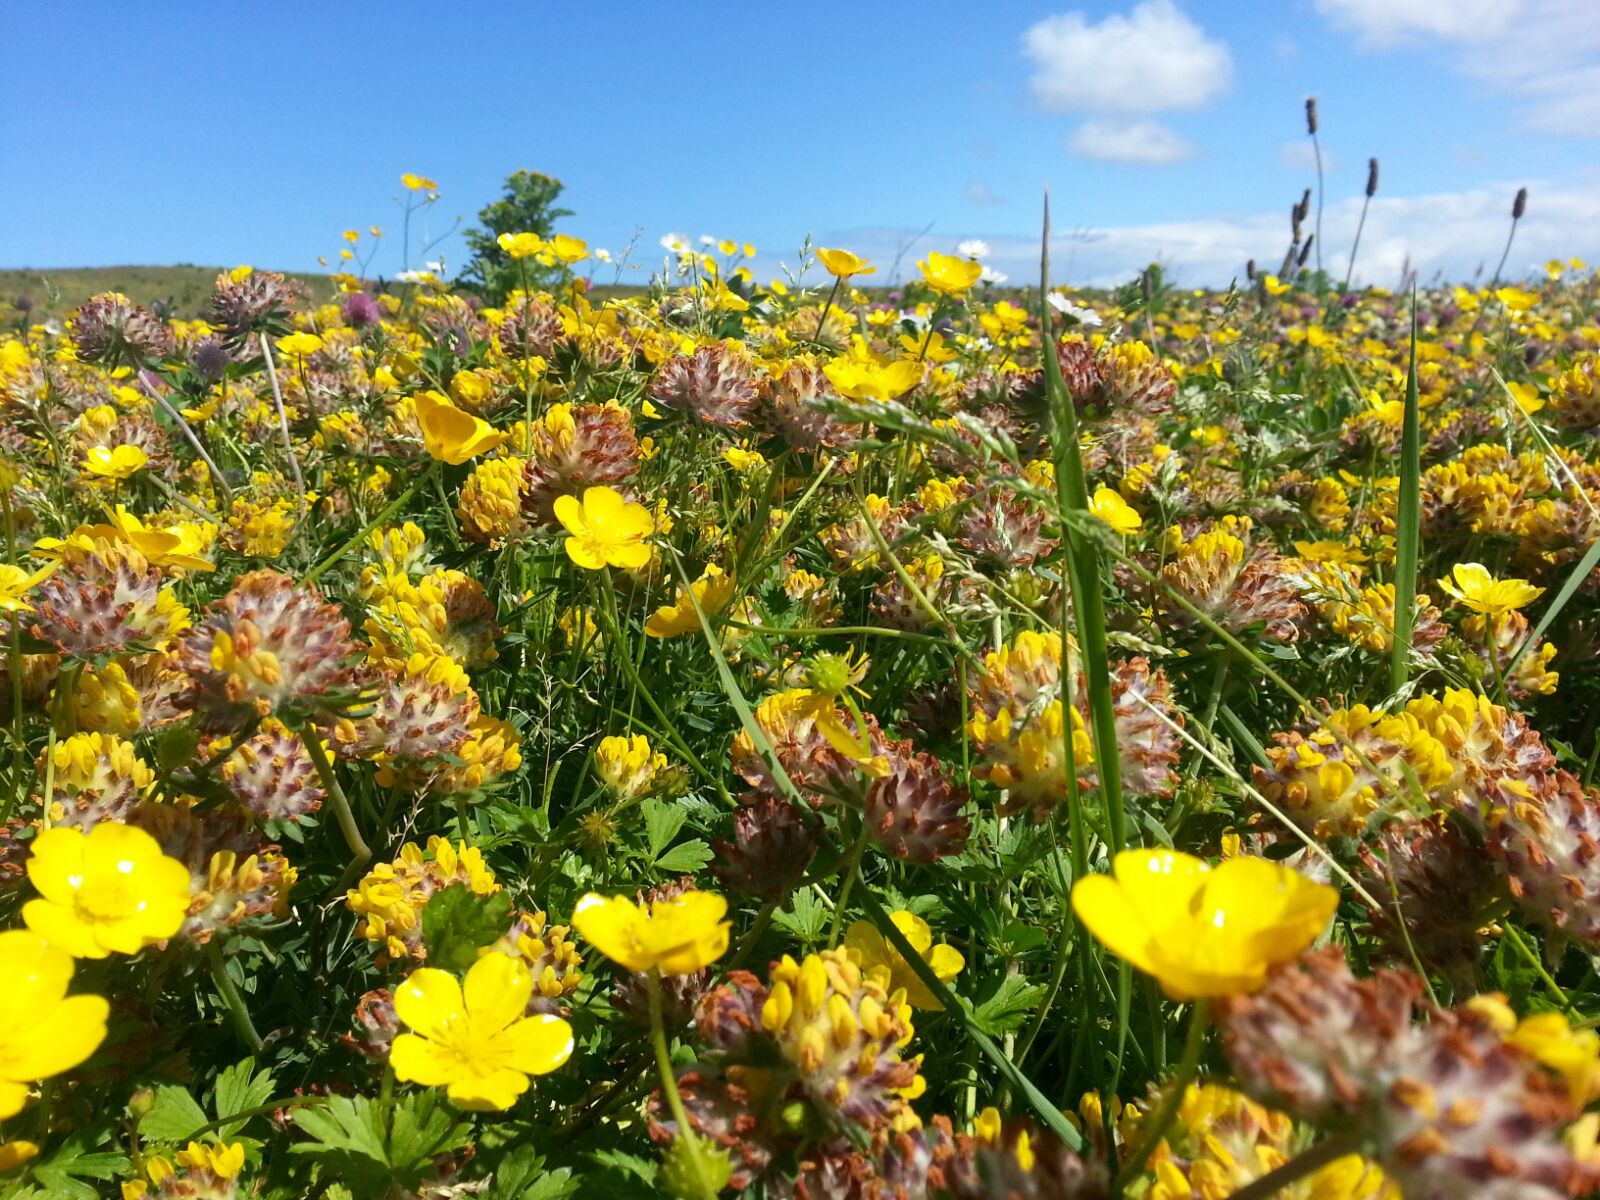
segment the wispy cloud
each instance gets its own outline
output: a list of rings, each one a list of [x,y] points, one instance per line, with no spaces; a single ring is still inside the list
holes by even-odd
[[[1600,137],[1600,7],[1595,0],[1316,0],[1316,9],[1336,25],[1354,32],[1364,45],[1378,51],[1430,45],[1445,49],[1456,70],[1493,88],[1518,107],[1528,127],[1546,133]]]
[[[1158,223],[1096,227],[1058,235],[1051,249],[1058,280],[1089,287],[1124,283],[1148,263],[1160,261],[1175,280],[1187,286],[1223,286],[1244,276],[1246,260],[1254,258],[1262,271],[1276,270],[1288,243],[1288,223],[1284,212],[1255,212]],[[1490,269],[1505,240],[1516,182],[1461,191],[1410,197],[1378,197],[1371,203],[1355,273],[1355,282],[1395,287],[1407,263],[1426,281],[1436,273],[1450,279],[1468,280],[1487,262]],[[1518,233],[1508,273],[1532,272],[1547,259],[1578,254],[1592,261],[1600,256],[1600,173],[1559,184],[1533,182],[1528,212]],[[965,237],[981,237],[992,247],[987,263],[1019,280],[1037,273],[1038,238],[975,229],[934,233],[915,248],[950,250]],[[1340,275],[1361,208],[1359,196],[1330,206],[1324,214],[1325,260]],[[870,228],[829,234],[831,239],[888,265],[908,235],[892,230]],[[1056,219],[1059,228],[1072,218],[1058,200]],[[901,276],[914,271],[911,255],[902,262]]]
[[[1194,148],[1172,129],[1158,122],[1146,119],[1095,118],[1082,124],[1069,137],[1068,146],[1078,153],[1096,160],[1120,163],[1163,164],[1181,161],[1193,156]]]

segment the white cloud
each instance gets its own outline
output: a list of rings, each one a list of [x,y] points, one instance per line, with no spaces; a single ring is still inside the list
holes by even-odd
[[[1287,215],[1274,211],[1135,225],[1111,226],[1056,235],[1051,254],[1056,281],[1090,287],[1124,283],[1151,261],[1162,261],[1176,281],[1185,286],[1226,286],[1232,279],[1243,279],[1245,262],[1253,257],[1262,271],[1277,271],[1288,243]],[[1410,197],[1376,197],[1370,207],[1353,281],[1395,287],[1406,264],[1417,270],[1425,284],[1437,273],[1450,280],[1470,280],[1476,271],[1491,272],[1504,244],[1516,181],[1463,191]],[[1506,275],[1536,274],[1546,259],[1576,255],[1593,262],[1600,258],[1600,173],[1558,184],[1532,181],[1528,213],[1520,224]],[[1020,280],[1037,275],[1038,238],[969,230],[962,236],[981,236],[991,245],[990,265]],[[1330,206],[1324,214],[1325,266],[1341,278],[1362,204],[1359,195]],[[864,229],[829,236],[880,262],[892,262],[903,235],[891,230]],[[1073,217],[1057,202],[1057,228],[1066,227]]]
[[[1074,151],[1088,158],[1115,163],[1167,164],[1193,156],[1193,147],[1177,133],[1161,123],[1146,119],[1132,120],[1102,118],[1086,121],[1069,138],[1068,145]]]
[[[1334,23],[1355,32],[1364,45],[1383,50],[1420,42],[1442,45],[1451,55],[1455,69],[1518,102],[1525,125],[1547,133],[1600,136],[1600,7],[1595,0],[1316,0],[1317,9]]]
[[[1396,45],[1419,36],[1456,41],[1490,40],[1506,28],[1521,0],[1316,0],[1317,9],[1336,23],[1357,33],[1369,45],[1386,47]]]
[[[1231,77],[1232,57],[1226,44],[1210,38],[1169,0],[1142,0],[1126,15],[1112,15],[1094,23],[1078,10],[1049,17],[1028,28],[1023,37],[1023,51],[1036,68],[1029,83],[1036,101],[1048,110],[1123,113],[1149,113],[1196,107],[1224,91]]]

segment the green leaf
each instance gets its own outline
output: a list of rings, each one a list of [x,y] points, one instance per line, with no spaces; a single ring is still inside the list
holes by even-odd
[[[458,1121],[437,1092],[432,1089],[404,1097],[394,1108],[388,1158],[392,1166],[403,1172],[424,1168],[436,1156],[467,1144],[471,1128],[464,1122]]]
[[[774,912],[774,923],[808,945],[815,944],[821,937],[829,915],[814,893],[809,890],[793,892],[787,909]]]
[[[685,822],[688,813],[680,806],[652,797],[642,801],[641,807],[646,823],[646,832],[649,854],[652,860],[658,859],[674,839]]]
[[[272,1097],[274,1080],[270,1070],[255,1071],[255,1058],[246,1058],[241,1062],[223,1070],[218,1077],[215,1090],[214,1104],[217,1118],[230,1117],[260,1106]],[[216,1133],[219,1138],[225,1138],[243,1126],[244,1120],[221,1126]]]
[[[678,873],[691,873],[697,871],[712,859],[713,853],[709,845],[701,839],[694,839],[671,848],[655,862],[655,866],[663,871]]]
[[[1019,1030],[1030,1015],[1046,988],[1042,985],[1031,983],[1023,975],[1008,975],[1001,978],[991,993],[975,1005],[972,1014],[973,1023],[990,1036],[999,1036]]]
[[[463,971],[477,961],[479,949],[496,941],[506,932],[510,922],[511,900],[509,893],[503,890],[482,897],[464,883],[453,883],[430,898],[422,912],[422,927],[429,965],[448,971]]]
[[[388,1155],[380,1111],[366,1098],[333,1097],[326,1106],[296,1109],[291,1115],[292,1121],[316,1141],[292,1145],[291,1152],[323,1156],[354,1156],[380,1166],[388,1166]]]
[[[140,1119],[139,1128],[141,1136],[151,1140],[177,1142],[185,1141],[197,1130],[210,1122],[205,1111],[186,1089],[176,1085],[161,1085],[155,1088],[151,1109]]]
[[[46,1188],[45,1194],[55,1200],[98,1200],[101,1191],[79,1181],[83,1179],[109,1180],[130,1169],[132,1164],[128,1156],[116,1151],[102,1151],[91,1149],[83,1134],[74,1134],[63,1142],[46,1160],[33,1164],[31,1177]]]

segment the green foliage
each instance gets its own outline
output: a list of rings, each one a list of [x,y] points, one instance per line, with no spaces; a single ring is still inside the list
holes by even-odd
[[[471,1126],[458,1119],[439,1092],[430,1090],[400,1097],[391,1104],[363,1097],[334,1097],[324,1106],[300,1108],[291,1115],[295,1124],[313,1140],[292,1145],[291,1152],[311,1157],[323,1177],[338,1180],[351,1190],[352,1200],[380,1200],[400,1189],[415,1189],[432,1168],[435,1157],[468,1144]]]
[[[507,178],[502,197],[483,207],[478,216],[481,227],[467,230],[462,236],[473,255],[461,275],[462,281],[482,293],[486,299],[498,304],[526,278],[529,288],[545,286],[560,273],[554,268],[545,267],[528,258],[516,263],[497,245],[500,234],[527,232],[549,239],[557,221],[574,213],[555,204],[563,188],[561,181],[541,173],[520,168]]]
[[[480,949],[495,942],[505,933],[510,921],[511,901],[508,892],[500,891],[487,896],[477,896],[465,883],[454,883],[429,898],[422,915],[423,935],[430,965],[449,971],[464,971],[478,959]]]

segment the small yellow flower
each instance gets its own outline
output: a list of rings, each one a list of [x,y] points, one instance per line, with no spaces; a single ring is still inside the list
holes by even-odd
[[[1268,294],[1274,296],[1279,296],[1290,290],[1290,285],[1280,281],[1277,276],[1269,274],[1262,277],[1263,286]]]
[[[401,178],[402,185],[409,191],[436,191],[439,185],[431,179],[406,171]]]
[[[923,280],[934,291],[947,296],[958,295],[968,290],[977,283],[982,273],[982,264],[978,261],[931,251],[927,259],[918,263]]]
[[[840,249],[818,248],[816,252],[818,259],[826,270],[837,279],[847,280],[857,275],[873,275],[877,269],[866,260],[847,250]]]
[[[94,475],[118,480],[127,479],[145,466],[149,460],[145,450],[130,444],[120,444],[112,448],[99,446],[91,447],[85,452],[84,469]]]
[[[291,359],[303,359],[321,350],[324,345],[323,339],[317,335],[303,331],[298,331],[279,338],[276,344],[279,352]]]
[[[1543,594],[1544,590],[1522,579],[1497,580],[1483,565],[1475,563],[1456,564],[1452,569],[1453,580],[1445,579],[1439,581],[1440,587],[1469,610],[1492,617],[1523,608]]]
[[[709,617],[721,611],[732,601],[735,590],[734,582],[715,564],[708,564],[703,575],[688,588],[679,585],[674,605],[658,607],[652,616],[646,620],[644,629],[647,636],[659,638],[673,637],[699,629],[700,625],[696,605]]]
[[[1505,384],[1506,389],[1517,406],[1525,413],[1530,415],[1545,407],[1546,402],[1540,395],[1538,388],[1531,384],[1518,381],[1512,381]]]
[[[840,396],[850,399],[885,401],[898,398],[922,381],[923,369],[921,364],[908,358],[885,364],[840,357],[825,365],[823,372]]]
[[[916,1008],[933,1011],[942,1011],[942,1005],[923,981],[915,974],[902,954],[869,921],[857,921],[847,930],[844,947],[853,961],[868,975],[879,969],[887,974],[886,988],[889,992],[904,989],[906,1001]],[[891,921],[941,982],[948,983],[964,969],[965,959],[957,950],[945,943],[933,944],[931,926],[924,920],[904,909],[890,914]]]
[[[21,913],[27,927],[78,958],[102,958],[113,952],[132,955],[144,946],[174,936],[184,923],[190,897],[190,871],[180,862],[164,855],[156,840],[142,829],[112,821],[99,822],[87,836],[75,828],[57,826],[42,832],[33,841],[26,874],[42,896],[25,904]]]
[[[1260,988],[1270,967],[1293,959],[1314,940],[1330,919],[1338,902],[1338,891],[1265,859],[1244,856],[1229,858],[1214,870],[1202,860],[1174,850],[1126,850],[1115,857],[1112,876],[1093,875],[1077,881],[1071,894],[1075,913],[1104,945],[1139,969],[1155,976],[1173,1000],[1247,993]]]
[[[688,975],[718,960],[727,950],[731,923],[723,919],[727,908],[726,899],[715,893],[692,890],[666,900],[637,904],[624,897],[609,898],[592,892],[582,897],[573,911],[572,927],[606,956],[634,973],[658,970],[664,975]]]
[[[26,1103],[31,1083],[72,1069],[87,1059],[105,1038],[109,1004],[97,995],[65,995],[75,966],[67,950],[28,930],[0,931],[0,975],[7,983],[0,995],[0,1120],[14,1116]]]
[[[519,260],[536,256],[546,250],[546,242],[536,234],[529,232],[501,233],[497,239],[498,247],[514,260]]]
[[[1522,313],[1528,311],[1537,305],[1540,299],[1539,295],[1514,286],[1507,286],[1496,289],[1495,296],[1512,313]]]
[[[472,1111],[505,1110],[527,1090],[530,1076],[553,1072],[567,1061],[575,1044],[571,1027],[564,1019],[548,1014],[525,1015],[535,982],[524,959],[493,951],[474,962],[462,984],[446,971],[426,967],[416,970],[395,990],[395,1012],[411,1031],[396,1036],[389,1059],[399,1081],[446,1088],[447,1097],[455,1106]]]
[[[655,531],[655,522],[647,508],[628,501],[611,487],[597,486],[585,489],[581,502],[570,494],[557,497],[553,505],[555,517],[570,535],[564,544],[570,559],[580,567],[596,571],[608,565],[630,570],[644,567],[650,560],[652,551],[646,540]]]
[[[1116,532],[1125,536],[1138,533],[1143,527],[1142,518],[1138,511],[1124,501],[1120,494],[1112,488],[1103,485],[1098,487],[1091,500],[1090,509],[1093,514]]]
[[[495,430],[487,422],[457,407],[437,391],[424,391],[413,396],[412,400],[427,452],[433,458],[456,466],[497,447],[506,440],[507,434]]]
[[[548,250],[563,264],[572,265],[588,257],[588,243],[582,239],[564,234],[557,234],[547,245]]]

